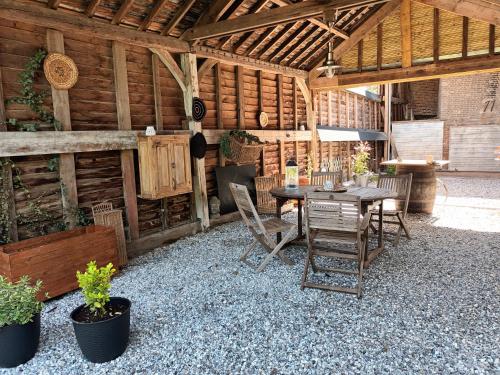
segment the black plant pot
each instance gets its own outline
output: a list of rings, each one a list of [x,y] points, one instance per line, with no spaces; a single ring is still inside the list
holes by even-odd
[[[24,363],[33,358],[37,351],[40,337],[40,314],[36,314],[33,318],[33,322],[22,325],[17,324],[6,326],[0,328],[0,367],[7,368],[15,367]]]
[[[130,325],[130,309],[131,303],[128,299],[116,297],[111,297],[109,304],[118,304],[126,307],[122,312],[122,314],[106,320],[88,323],[76,321],[75,318],[86,305],[81,305],[72,312],[70,316],[72,320],[77,341],[82,352],[85,358],[90,361],[96,363],[102,363],[110,361],[122,355],[128,346]]]

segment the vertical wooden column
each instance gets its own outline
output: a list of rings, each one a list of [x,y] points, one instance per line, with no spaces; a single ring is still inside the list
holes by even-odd
[[[382,66],[383,54],[383,23],[379,23],[377,27],[377,69],[381,71]]]
[[[279,129],[281,130],[285,129],[284,116],[284,102],[283,95],[284,97],[283,82],[283,75],[279,74],[277,76],[277,95],[278,115],[278,119]],[[279,143],[280,167],[281,174],[285,173],[286,158],[285,151],[285,140],[280,138]]]
[[[411,0],[402,0],[400,8],[400,15],[401,37],[402,59],[402,67],[404,68],[412,66],[412,46],[411,23]]]
[[[392,105],[392,84],[385,84],[384,95],[384,131],[387,136],[387,141],[385,141],[384,154],[384,160],[389,160],[391,156],[390,153],[391,126],[392,122],[391,120],[392,114],[391,103]]]
[[[118,130],[132,130],[131,120],[129,99],[127,66],[125,45],[119,42],[113,41],[112,45],[115,91],[116,95],[116,99],[118,126]],[[120,152],[123,186],[125,204],[127,220],[129,227],[130,238],[134,240],[139,238],[139,231],[137,201],[133,150],[122,150]]]
[[[2,188],[6,201],[7,217],[9,221],[8,232],[8,239],[13,242],[19,241],[17,226],[17,220],[12,175],[12,167],[7,158],[0,158],[0,162],[3,162],[3,167],[1,170]],[[5,101],[3,89],[2,71],[0,67],[0,133],[8,130],[5,124],[6,118],[5,104],[4,106]],[[4,209],[1,206],[0,209]]]
[[[433,60],[435,64],[439,62],[440,52],[440,37],[439,28],[440,16],[440,12],[438,8],[434,8],[433,21]]]
[[[263,84],[262,71],[258,69],[257,73],[258,85],[258,100],[259,114],[264,111],[264,103]],[[261,175],[265,177],[265,167],[266,169],[265,160],[265,156],[266,152],[265,149],[265,145],[263,145],[263,147],[261,157]]]
[[[313,98],[312,93],[304,79],[297,79],[297,84],[303,95],[306,105],[307,127],[311,132],[312,139],[310,145],[310,152],[312,155],[313,169],[317,171],[317,139],[316,122],[316,118],[313,106]]]
[[[332,93],[330,89],[327,93],[328,107],[328,126],[333,126],[333,112]],[[333,156],[333,148],[332,150],[333,145],[331,141],[327,143],[328,147],[328,158],[329,168],[330,170],[332,166],[331,164]]]
[[[237,93],[237,113],[238,119],[237,123],[239,129],[245,129],[245,109],[244,86],[244,78],[243,67],[238,65],[236,68]]]
[[[194,121],[192,110],[193,98],[199,96],[199,91],[196,55],[189,53],[181,54],[181,64],[185,77],[185,83],[186,89],[184,93],[184,106],[189,129],[195,134],[202,131],[201,123]],[[209,217],[205,170],[205,159],[193,158],[193,185],[195,201],[196,214],[201,223],[202,229],[209,228]]]
[[[296,132],[299,128],[298,119],[298,107],[297,88],[297,84],[296,79],[297,78],[293,77],[292,84],[293,116],[294,129]],[[297,164],[299,165],[299,142],[295,140],[295,152]]]
[[[222,71],[220,63],[215,63],[215,89],[216,103],[216,107],[217,129],[224,129],[223,118],[223,109],[222,86]],[[224,167],[225,165],[225,157],[219,148],[219,166]]]
[[[345,98],[346,106],[345,104],[346,114],[346,122],[347,128],[350,128],[350,96],[348,91],[346,89],[345,94]],[[349,140],[347,143],[347,159],[348,164],[347,166],[349,179],[351,176],[351,172],[352,174],[351,167],[351,143]]]
[[[69,228],[75,227],[77,223],[78,197],[76,181],[74,153],[60,154],[59,168],[61,187],[61,193],[64,219]],[[51,88],[54,116],[61,124],[63,131],[71,131],[71,121],[68,90],[58,90],[53,87]],[[47,51],[65,54],[63,34],[59,31],[49,29],[47,32]]]

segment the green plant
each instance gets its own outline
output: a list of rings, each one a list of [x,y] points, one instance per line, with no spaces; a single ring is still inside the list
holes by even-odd
[[[360,175],[365,174],[369,172],[369,166],[370,154],[371,148],[368,142],[360,142],[355,148],[356,153],[352,156],[353,160],[353,170],[355,174]]]
[[[87,264],[87,269],[85,273],[80,273],[78,270],[76,275],[80,287],[84,296],[85,301],[85,305],[89,308],[90,312],[99,317],[103,317],[106,312],[106,305],[110,300],[109,290],[111,286],[111,277],[116,271],[111,263],[104,267],[98,268],[95,261],[92,261]]]
[[[258,137],[247,132],[242,130],[232,130],[227,132],[226,132],[221,136],[220,143],[220,147],[222,152],[225,157],[230,158],[231,156],[230,138],[233,137],[238,139],[238,141],[247,143],[248,144],[263,144]]]
[[[386,171],[387,175],[394,176],[396,175],[396,166],[394,165],[389,165],[386,167]]]
[[[43,309],[44,304],[37,299],[37,294],[41,291],[42,283],[39,279],[32,287],[28,276],[21,277],[17,283],[11,283],[5,278],[0,275],[0,327],[8,325],[18,324],[22,325],[33,321],[33,317]]]

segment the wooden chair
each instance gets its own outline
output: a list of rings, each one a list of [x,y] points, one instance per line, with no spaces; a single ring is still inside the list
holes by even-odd
[[[332,181],[334,185],[339,184],[343,182],[342,172],[312,172],[311,179],[311,185],[316,185],[323,186],[323,185],[327,180]]]
[[[365,256],[365,250],[371,213],[367,212],[363,218],[360,197],[348,194],[337,194],[326,192],[312,192],[306,194],[305,205],[306,236],[308,247],[308,255],[306,259],[301,285],[301,290],[306,287],[323,289],[355,294],[360,298],[362,289],[363,267]],[[357,286],[353,288],[308,282],[307,280],[310,264],[314,272],[327,272],[357,275]],[[343,268],[328,268],[318,267],[315,257],[335,258],[357,262],[357,270],[351,270]]]
[[[394,200],[397,204],[395,209],[383,209],[383,224],[393,224],[398,225],[398,230],[395,236],[394,245],[396,248],[399,243],[402,231],[404,230],[405,234],[408,239],[411,239],[408,225],[405,219],[406,217],[410,194],[411,192],[412,174],[394,176],[384,175],[379,176],[377,187],[387,189],[395,192],[399,195]],[[373,211],[372,221],[378,221],[378,211]]]
[[[276,199],[270,194],[270,190],[274,188],[283,186],[283,178],[279,175],[269,176],[255,177],[255,181],[257,200],[257,210],[259,214],[276,214]],[[294,207],[292,203],[288,203],[283,206],[281,210],[282,213],[286,212],[291,211]]]
[[[240,256],[240,260],[254,268],[259,272],[263,270],[271,260],[276,255],[282,259],[286,264],[293,264],[282,252],[282,247],[293,238],[296,232],[296,225],[284,221],[275,217],[262,222],[247,191],[246,186],[233,183],[230,183],[230,189],[243,220],[250,231],[255,238],[252,243],[248,246]],[[259,266],[255,266],[246,259],[250,253],[259,242],[269,253]],[[271,235],[280,232],[286,233],[278,244],[272,239]]]
[[[342,164],[342,157],[340,156],[336,156],[336,157],[331,159],[329,163],[329,171],[332,172],[341,172],[343,171]]]

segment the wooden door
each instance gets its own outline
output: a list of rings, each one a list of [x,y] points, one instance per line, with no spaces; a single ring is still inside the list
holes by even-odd
[[[156,195],[159,197],[164,197],[174,195],[175,189],[173,175],[171,153],[172,144],[170,138],[171,137],[158,137],[154,142],[157,170],[157,178]]]
[[[192,191],[191,164],[189,148],[189,136],[175,136],[170,139],[169,157],[171,170],[172,184],[175,194],[180,194],[190,192]]]

